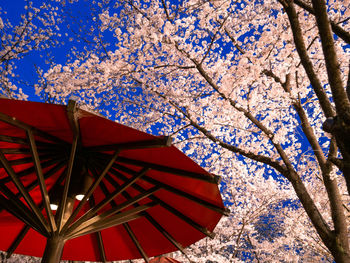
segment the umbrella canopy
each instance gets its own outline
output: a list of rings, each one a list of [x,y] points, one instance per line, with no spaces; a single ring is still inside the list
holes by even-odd
[[[153,259],[148,262],[150,263],[181,263],[181,262],[169,257],[156,257],[158,258],[153,258]]]
[[[143,257],[147,262],[149,257],[180,250],[206,236],[213,236],[212,232],[223,214],[228,213],[223,204],[217,184],[218,177],[207,172],[173,146],[169,137],[155,136],[133,129],[80,109],[74,101],[69,101],[68,106],[4,99],[0,100],[0,250],[8,251],[8,255],[15,253],[43,257],[43,262],[57,262],[61,259],[85,261],[107,261],[139,258]]]

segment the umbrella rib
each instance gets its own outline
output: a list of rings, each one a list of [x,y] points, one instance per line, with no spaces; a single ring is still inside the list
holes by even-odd
[[[113,199],[110,202],[113,208],[113,209],[102,214],[97,217],[96,217],[89,221],[95,220],[98,218],[100,219],[105,218],[119,212],[121,210],[142,199],[150,195],[153,192],[149,192],[149,193],[135,197],[131,200],[131,197],[129,200],[118,206]],[[103,181],[102,182],[101,180],[100,185],[102,191],[106,197],[111,195],[111,194],[108,190]],[[98,174],[95,167],[94,168],[93,163],[94,162],[90,163],[90,170],[93,174],[95,176],[99,175]],[[78,222],[76,222],[70,226],[72,230],[68,230],[70,231],[74,231],[75,226],[79,227]],[[119,183],[117,187],[114,188],[118,189],[120,188],[120,187]],[[85,223],[89,223],[86,220]],[[84,224],[84,223],[85,222],[81,223]]]
[[[9,164],[12,166],[20,165],[25,164],[32,163],[33,160],[31,156],[27,157],[22,158],[9,161]],[[1,167],[3,166],[0,163]]]
[[[184,250],[184,249],[180,243],[176,241],[176,239],[172,237],[172,235],[163,228],[147,211],[145,211],[140,214],[143,216],[164,236],[167,239],[183,254],[187,257],[187,255]],[[116,188],[119,187],[119,184],[109,176],[105,178]],[[108,191],[107,187],[105,186],[103,182],[101,182],[101,187],[102,191],[105,195],[109,194]],[[125,190],[122,194],[126,199],[130,199],[131,197]],[[113,207],[117,206],[113,200],[111,204]],[[137,202],[136,204],[132,205],[135,207],[140,206]]]
[[[150,140],[139,141],[133,142],[114,144],[98,146],[89,147],[85,148],[89,151],[103,151],[120,150],[141,149],[150,148],[154,148],[167,147],[171,146],[172,139],[168,136],[163,136],[163,137]]]
[[[57,226],[60,231],[62,228],[63,219],[64,213],[66,206],[68,193],[71,175],[72,174],[73,164],[76,152],[78,141],[77,137],[74,137],[72,145],[70,155],[67,166],[66,176],[61,200],[58,208],[57,215]]]
[[[0,121],[2,121],[9,124],[22,129],[27,130],[31,130],[34,134],[38,135],[43,138],[47,139],[51,141],[66,145],[68,143],[63,140],[57,137],[50,134],[25,123],[16,119],[17,118],[12,117],[0,112]]]
[[[30,148],[26,148],[20,147],[22,148],[1,148],[2,152],[5,154],[30,154]],[[51,153],[53,150],[57,151],[57,149],[44,147],[41,147],[40,150],[43,153]]]
[[[130,228],[129,224],[128,223],[124,223],[123,225],[132,240],[136,246],[140,253],[143,257],[146,262],[150,261],[149,260],[147,255],[142,248],[136,237]],[[103,192],[106,196],[109,195],[109,192],[107,188],[103,182],[101,182],[101,188]],[[131,199],[131,196],[127,193],[125,191],[121,194],[127,199]],[[111,202],[112,207],[114,207],[114,208],[118,206],[113,199]],[[135,207],[139,207],[141,205],[137,204],[132,205]],[[148,212],[144,211],[140,213],[143,215]],[[119,185],[115,188],[117,188],[121,185]]]
[[[155,219],[146,211],[145,210],[142,214],[159,232],[179,250],[187,257],[186,253],[185,253],[183,248],[181,244],[180,243],[176,241],[176,239],[171,236]],[[131,198],[129,194],[127,192],[123,192],[123,196],[128,199]],[[136,207],[140,205],[139,204],[137,203],[132,206]],[[115,180],[114,182],[116,183]]]
[[[70,124],[70,127],[73,132],[73,135],[79,138],[80,141],[80,130],[78,119],[78,115],[77,113],[78,109],[77,106],[77,102],[73,100],[69,100],[66,111],[67,113],[68,120]],[[82,142],[78,142],[80,143]]]
[[[96,209],[96,213],[99,210],[120,194],[134,183],[139,179],[146,174],[149,169],[145,168],[147,169],[143,169],[137,174],[133,177],[129,179],[126,183],[122,185],[108,196],[101,202],[97,205]]]
[[[180,243],[176,241],[176,239],[171,236],[147,211],[143,211],[142,214],[159,232],[179,250],[187,257],[186,253],[185,253],[183,248],[181,244]],[[123,192],[123,196],[127,199],[130,199],[131,197],[127,192]],[[132,206],[136,207],[141,205],[137,203]],[[117,184],[114,180],[112,184],[114,184],[114,182]],[[104,192],[108,189],[106,189],[106,190],[102,189]],[[102,188],[102,184],[101,187]]]
[[[175,215],[194,228],[205,235],[213,239],[214,235],[214,234],[191,219],[176,209],[166,203],[157,197],[155,196],[150,196],[149,198],[154,201],[159,202],[160,205],[167,210]],[[143,187],[135,183],[132,187],[141,193],[147,191]],[[119,173],[115,176],[117,176],[123,180],[127,180],[125,176]],[[114,182],[114,180],[111,176],[107,176],[106,179],[113,180]],[[111,173],[118,172],[116,171],[111,171]]]
[[[98,249],[100,253],[100,256],[103,263],[107,262],[107,260],[104,247],[103,241],[102,237],[101,232],[96,232],[95,234],[94,232],[98,245]],[[95,206],[95,201],[93,195],[92,195],[89,200],[91,208]]]
[[[29,225],[25,225],[12,243],[9,248],[8,248],[6,257],[7,259],[11,257],[11,256],[25,236],[28,232],[30,228],[30,226]]]
[[[1,148],[1,151],[5,154],[30,154],[30,149],[28,148]]]
[[[0,135],[0,141],[5,142],[21,144],[28,144],[28,141],[26,139],[18,137],[4,135]]]
[[[13,160],[8,161],[11,166],[13,166],[25,164],[32,163],[33,161],[32,156],[28,156],[30,157],[26,157]],[[47,160],[49,158],[48,155],[44,155],[40,156],[41,160]],[[0,162],[0,167],[2,167],[2,165]],[[0,180],[1,181],[4,179]]]
[[[45,236],[47,236],[45,229],[43,229],[41,225],[36,221],[36,219],[31,216],[31,213],[26,206],[25,206],[19,201],[14,198],[14,197],[7,199],[0,195],[0,205],[7,211],[28,225],[29,225],[34,229],[40,233]],[[0,190],[3,191],[3,189]]]
[[[0,135],[0,141],[4,142],[20,144],[28,145],[28,141],[26,139],[19,137],[10,136],[6,135]],[[41,146],[50,148],[51,147],[60,147],[60,144],[54,144],[42,141],[38,141],[36,142],[37,146]]]
[[[108,172],[117,158],[119,151],[116,151],[107,164],[104,169],[100,176],[97,178],[84,196],[84,197],[80,202],[76,209],[74,210],[72,214],[69,218],[65,224],[62,229],[62,232],[65,233],[67,229],[72,222],[78,214],[82,208],[83,206],[92,194],[99,184],[100,182]]]
[[[146,262],[149,262],[149,259],[147,255],[136,238],[135,234],[132,231],[128,223],[124,223],[123,225],[126,230],[128,233],[128,234],[134,243],[140,253]],[[109,196],[109,192],[107,188],[103,182],[102,181],[100,186],[105,196]],[[128,193],[127,193],[125,191],[121,193],[127,200],[132,198],[131,197]],[[113,199],[111,202],[112,207],[114,207],[114,208],[118,206]],[[136,207],[140,206],[137,204],[132,205],[135,207]],[[143,215],[144,213],[148,213],[145,211],[140,214]],[[120,186],[118,185],[119,186],[115,188],[117,188]]]
[[[20,165],[28,163],[32,163],[33,160],[31,156],[27,157],[22,158],[9,161],[9,162],[11,166]],[[48,155],[41,155],[40,158],[42,160],[46,160],[50,158],[50,156]]]
[[[106,263],[107,262],[104,246],[102,238],[102,235],[100,231],[96,232],[95,234],[97,241],[98,245],[98,249],[99,249],[102,262]]]
[[[146,176],[142,179],[144,180],[155,185],[157,185],[164,189],[173,193],[179,195],[205,207],[218,213],[228,216],[230,212],[228,209],[220,207],[190,194],[171,186],[167,184],[163,183],[148,176]]]
[[[158,198],[155,201],[159,202],[160,205],[167,210],[181,219],[185,222],[190,225],[197,230],[207,236],[213,239],[215,235],[213,232],[211,232],[206,228],[202,226],[184,214],[173,207],[169,205],[163,201]]]
[[[11,167],[3,153],[0,150],[0,160],[7,173],[11,178],[13,182],[16,186],[19,191],[22,195],[43,227],[45,228],[46,232],[50,232],[49,231],[47,224],[44,217],[40,211],[38,206],[37,206],[28,192],[25,188],[21,181],[19,179],[17,175]]]
[[[76,231],[76,229],[82,228],[86,225],[92,224],[94,222],[102,219],[103,220],[116,214],[122,210],[135,203],[153,194],[160,189],[158,187],[154,187],[132,198],[112,209],[101,214],[87,218],[82,219],[80,218],[75,222],[74,222],[70,228],[69,233]]]
[[[152,168],[153,170],[157,170],[163,172],[174,174],[181,176],[187,177],[200,180],[205,181],[209,183],[218,184],[220,181],[220,177],[216,175],[192,172],[176,168],[161,165],[147,162],[128,158],[124,157],[118,157],[118,162],[126,163],[127,164],[131,164],[139,166]]]
[[[38,181],[43,201],[44,208],[48,217],[49,226],[52,233],[56,231],[56,225],[54,217],[52,211],[50,207],[50,200],[45,182],[45,180],[44,176],[40,162],[39,156],[33,133],[31,131],[27,131],[27,136],[30,143],[30,147],[33,159],[37,177],[38,177]]]
[[[106,253],[105,251],[103,242],[102,237],[101,231],[99,231],[95,233],[96,238],[98,247],[98,249],[100,252],[100,254],[102,262],[106,263],[107,262]]]
[[[152,178],[149,176],[145,175],[142,179],[154,185],[157,185],[164,189],[173,193],[177,195],[179,195],[205,207],[221,214],[228,215],[229,215],[230,211],[225,208],[220,207],[206,201],[190,194],[176,188]],[[128,173],[135,173],[135,171],[123,166],[119,164],[116,164],[112,167],[121,170]]]
[[[45,179],[50,177],[51,176],[56,172],[62,167],[63,167],[64,163],[62,162],[61,162],[54,167],[49,170],[45,175]],[[32,191],[38,184],[38,182],[36,179],[35,181],[28,185],[26,188],[28,192]],[[15,199],[20,198],[21,193],[20,192],[14,195],[13,196]],[[0,207],[0,213],[2,209]],[[8,191],[10,191],[9,189]]]
[[[220,183],[221,179],[221,177],[217,175],[213,174],[200,173],[188,171],[181,169],[162,165],[143,161],[124,157],[118,157],[117,162],[125,163],[126,164],[130,164],[143,167],[147,167],[157,171],[164,172],[190,178],[199,180],[204,181],[210,183],[216,184]],[[109,153],[96,152],[96,157],[102,158],[102,159],[111,154],[107,154]]]
[[[120,194],[136,181],[140,178],[146,174],[149,169],[142,169],[137,175],[131,178],[123,185],[122,185],[115,191],[111,193],[103,200],[94,207],[92,208],[88,211],[75,222],[74,224],[78,224],[83,221],[89,219],[112,200]]]
[[[88,225],[76,229],[72,232],[67,235],[68,239],[76,238],[77,237],[88,234],[97,232],[107,228],[119,225],[141,217],[140,212],[144,211],[158,204],[156,203],[158,202],[151,202],[149,203],[130,210],[120,213],[117,214],[107,218],[102,219],[96,218],[96,221],[95,221]]]
[[[50,177],[56,173],[60,169],[64,166],[64,162],[62,160],[61,162],[57,164],[44,174],[44,179],[46,179]],[[37,181],[35,181],[32,183],[27,187],[28,191],[32,191],[38,184],[39,182]]]
[[[100,224],[91,225],[85,228],[73,233],[69,235],[67,235],[67,239],[73,239],[82,236],[94,233],[99,232],[105,229],[123,224],[130,221],[137,219],[141,217],[141,215],[137,213],[134,214],[129,216],[125,216],[124,218],[111,220],[103,222],[104,223],[97,222]]]
[[[142,213],[147,220],[169,241],[179,250],[185,255],[187,256],[184,250],[184,249],[180,243],[168,232],[150,215],[147,211],[146,211]]]
[[[134,233],[131,229],[128,223],[123,224],[123,225],[127,232],[130,237],[137,248],[142,257],[144,258],[145,262],[149,262],[149,260],[148,256],[137,239],[135,234]]]
[[[79,125],[77,116],[76,111],[77,113],[77,105],[76,101],[69,100],[66,112],[67,114],[71,129],[73,133],[73,140],[71,148],[70,157],[69,157],[67,173],[61,200],[57,213],[57,223],[59,231],[61,230],[64,225],[63,219],[66,208],[68,191],[69,189],[70,181],[72,173],[74,161],[77,149],[81,145],[80,136]]]
[[[34,172],[35,172],[35,167],[33,166],[31,167],[30,167],[17,173],[17,176],[20,178],[24,176],[28,175]],[[51,159],[41,164],[42,168],[46,168],[54,164],[58,161],[62,161],[64,159],[60,158],[53,158],[55,159]],[[0,179],[0,183],[7,183],[11,181],[11,178],[9,177],[5,177],[7,178]],[[12,163],[10,160],[9,163],[12,167]]]

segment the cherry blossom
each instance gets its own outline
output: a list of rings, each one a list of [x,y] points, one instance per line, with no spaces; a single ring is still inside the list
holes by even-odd
[[[37,95],[49,97],[58,102],[63,102],[73,95],[78,96],[83,107],[101,111],[125,124],[154,133],[172,135],[178,147],[211,172],[223,176],[222,191],[226,203],[232,213],[218,225],[216,238],[203,240],[187,249],[187,255],[174,255],[184,261],[207,262],[239,262],[248,259],[255,262],[284,261],[288,262],[307,261],[349,262],[348,220],[349,216],[350,163],[349,93],[350,25],[348,19],[350,10],[348,1],[298,0],[237,1],[217,0],[155,1],[94,1],[91,6],[100,11],[98,15],[91,18],[97,29],[93,29],[95,49],[87,44],[85,51],[79,52],[73,49],[69,60],[65,64],[54,63],[50,69],[42,72],[42,78],[36,86]]]

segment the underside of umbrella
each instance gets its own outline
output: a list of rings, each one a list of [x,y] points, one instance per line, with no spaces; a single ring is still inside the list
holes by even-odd
[[[138,258],[143,257],[147,263],[149,257],[180,250],[206,236],[213,237],[212,232],[223,214],[228,213],[223,204],[217,184],[219,177],[208,173],[172,145],[170,138],[150,135],[79,109],[74,101],[69,101],[68,106],[0,99],[0,234],[0,249],[7,251],[9,256],[14,253],[43,257],[43,262],[58,262],[61,258],[70,260],[107,261]]]

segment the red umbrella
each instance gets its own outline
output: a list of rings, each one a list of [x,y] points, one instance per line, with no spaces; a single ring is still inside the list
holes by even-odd
[[[107,261],[139,258],[143,257],[147,262],[149,257],[180,250],[206,236],[212,236],[212,232],[222,215],[226,213],[217,185],[218,177],[207,172],[173,146],[168,137],[154,136],[111,121],[107,119],[77,108],[75,101],[69,101],[68,106],[11,100],[0,98],[0,168],[0,234],[0,249],[8,252],[43,257],[43,262],[57,262],[61,259],[85,261]]]
[[[158,258],[153,258],[153,259],[148,262],[150,263],[181,263],[181,262],[169,257],[156,257]]]

